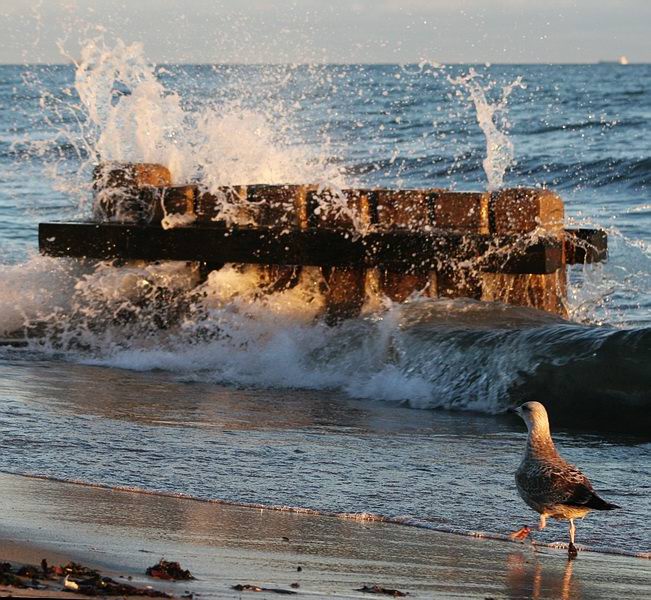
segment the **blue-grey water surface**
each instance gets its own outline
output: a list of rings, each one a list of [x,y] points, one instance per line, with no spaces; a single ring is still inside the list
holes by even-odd
[[[146,307],[134,322],[97,328],[128,301],[105,269],[98,278],[93,266],[36,257],[37,222],[85,215],[72,188],[95,150],[73,140],[83,114],[64,110],[77,102],[72,66],[0,66],[0,330],[11,330],[28,319],[57,322],[57,341],[0,351],[0,470],[244,502],[413,517],[445,528],[505,533],[536,518],[518,499],[513,479],[525,438],[523,423],[501,413],[516,402],[535,398],[547,404],[561,452],[591,475],[596,488],[623,510],[592,515],[578,525],[578,541],[592,547],[649,552],[651,368],[651,157],[649,142],[651,110],[651,67],[647,65],[475,66],[485,82],[497,81],[488,98],[520,75],[527,88],[514,90],[507,105],[516,163],[505,175],[505,185],[547,185],[564,196],[569,223],[603,227],[609,232],[610,254],[607,264],[571,269],[569,322],[529,311],[462,301],[421,300],[331,328],[288,310],[265,318],[265,304],[228,303],[209,313],[209,326],[192,312],[179,329],[154,331],[156,307]],[[300,145],[310,147],[350,183],[369,186],[485,189],[485,140],[477,125],[475,107],[442,75],[433,75],[416,66],[233,67],[167,66],[157,73],[168,93],[177,92],[187,112],[236,105],[245,127],[257,110],[278,136],[278,156]],[[539,539],[565,540],[565,526],[552,523]],[[131,91],[113,88],[115,106]],[[447,73],[458,75],[470,67],[454,66]]]

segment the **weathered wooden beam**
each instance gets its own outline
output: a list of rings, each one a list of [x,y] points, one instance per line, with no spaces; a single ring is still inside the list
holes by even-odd
[[[197,225],[166,230],[160,227],[112,223],[40,223],[39,228],[39,246],[42,253],[53,256],[67,256],[99,259],[182,260],[216,263],[234,262],[239,263],[373,268],[380,267],[405,271],[437,270],[453,261],[473,261],[482,271],[519,274],[541,274],[552,273],[563,265],[563,244],[556,239],[541,239],[525,246],[520,236],[512,235],[497,236],[436,230],[429,232],[400,231],[374,232],[356,238],[341,230],[309,228],[304,230],[291,230],[276,228],[259,229],[244,227],[227,228],[219,225]]]
[[[138,189],[149,186],[158,187],[172,185],[172,178],[169,169],[163,165],[152,163],[139,163],[105,162],[94,168],[93,175],[93,186],[95,190],[110,188],[119,188]]]
[[[182,186],[172,186],[160,188],[151,188],[145,192],[150,195],[151,200],[150,204],[152,212],[149,222],[162,223],[168,226],[174,226],[174,219],[196,219],[195,206],[195,198],[197,194],[197,186],[191,185],[186,185]]]
[[[528,232],[539,229],[562,236],[564,221],[564,203],[558,195],[548,189],[528,188],[507,188],[490,194],[489,210],[490,230],[494,233],[502,234]]]
[[[533,307],[563,315],[567,314],[567,265],[602,261],[607,257],[607,234],[597,230],[564,230],[564,201],[552,191],[544,188],[512,188],[491,192],[454,192],[442,189],[403,190],[330,188],[316,185],[252,185],[203,189],[195,185],[173,186],[170,171],[162,165],[111,162],[98,166],[94,174],[94,224],[42,224],[41,252],[59,256],[84,256],[97,259],[144,260],[183,260],[197,262],[202,276],[226,262],[255,264],[261,289],[276,291],[296,285],[304,268],[322,276],[327,320],[333,322],[359,313],[371,287],[394,301],[402,302],[415,292],[432,296],[467,297]]]
[[[489,233],[489,210],[490,194],[486,192],[452,192],[443,190],[432,193],[434,217],[434,223],[438,228],[451,229],[468,232]]]
[[[251,185],[246,188],[246,200],[239,205],[244,204],[249,215],[249,223],[253,226],[260,228],[275,227],[296,228],[301,229],[307,227],[307,197],[310,187],[301,185]],[[301,265],[258,265],[257,269],[262,288],[270,292],[290,289],[299,283],[302,269]]]
[[[108,221],[128,223],[151,221],[156,210],[161,210],[159,206],[159,198],[155,191],[172,186],[172,179],[170,171],[165,166],[149,163],[131,163],[108,162],[98,165],[93,171],[93,187],[94,193],[93,208],[94,218],[99,221]]]

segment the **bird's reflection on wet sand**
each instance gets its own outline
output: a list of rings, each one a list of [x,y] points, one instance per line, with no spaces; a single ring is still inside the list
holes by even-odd
[[[579,581],[573,578],[574,562],[570,560],[564,561],[559,560],[557,564],[542,562],[533,551],[529,556],[522,552],[516,552],[508,555],[506,563],[507,568],[506,579],[506,585],[508,597],[514,599],[529,598],[533,600],[539,600],[543,598],[556,598],[560,600],[577,600],[584,598],[582,586]],[[559,572],[562,567],[562,576]]]

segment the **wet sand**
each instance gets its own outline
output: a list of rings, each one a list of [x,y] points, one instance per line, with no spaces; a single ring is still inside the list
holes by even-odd
[[[109,490],[22,477],[0,474],[0,560],[39,563],[44,556],[52,564],[72,559],[112,575],[134,576],[134,583],[143,583],[181,595],[188,590],[203,598],[241,597],[249,594],[231,589],[236,583],[290,589],[291,583],[299,583],[298,593],[311,596],[380,597],[354,591],[367,584],[400,589],[414,598],[468,598],[603,599],[645,597],[651,589],[651,560],[582,552],[576,561],[567,562],[565,551],[548,548],[533,550],[530,545],[472,538],[385,523],[369,522],[221,505],[177,498]],[[179,561],[197,577],[196,581],[167,584],[144,577],[145,569],[162,558]],[[276,593],[254,593],[255,598],[276,597]],[[19,590],[10,590],[18,598]]]

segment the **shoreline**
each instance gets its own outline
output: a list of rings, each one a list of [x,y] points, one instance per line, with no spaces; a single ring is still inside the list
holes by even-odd
[[[575,561],[568,561],[564,550],[511,543],[383,522],[231,505],[172,496],[111,489],[0,473],[0,509],[5,516],[0,524],[0,560],[37,563],[44,557],[51,563],[72,560],[115,574],[133,577],[134,582],[182,595],[186,590],[201,598],[224,598],[245,595],[232,589],[237,584],[286,589],[313,596],[370,597],[358,590],[367,585],[400,590],[415,598],[581,598],[641,597],[651,585],[651,564],[645,559],[585,552]],[[179,562],[198,578],[194,581],[171,584],[145,577],[144,570],[162,558]],[[21,596],[21,590],[0,588],[0,592]]]
[[[306,507],[294,506],[285,506],[248,502],[239,502],[221,499],[208,499],[177,492],[169,492],[157,490],[150,490],[128,486],[110,486],[106,484],[53,477],[35,474],[19,474],[0,470],[0,478],[4,475],[67,485],[74,485],[93,489],[175,499],[191,502],[243,509],[267,511],[337,519],[362,523],[383,523],[426,530],[441,534],[509,543],[516,543],[508,535],[492,532],[438,526],[430,522],[411,517],[394,517],[373,513],[350,513],[320,510]],[[580,552],[604,555],[621,556],[644,560],[651,560],[651,551],[632,551],[610,547],[594,548],[577,543],[575,545]],[[546,543],[528,539],[537,549],[546,549],[566,550],[568,546],[567,542],[556,542]]]

